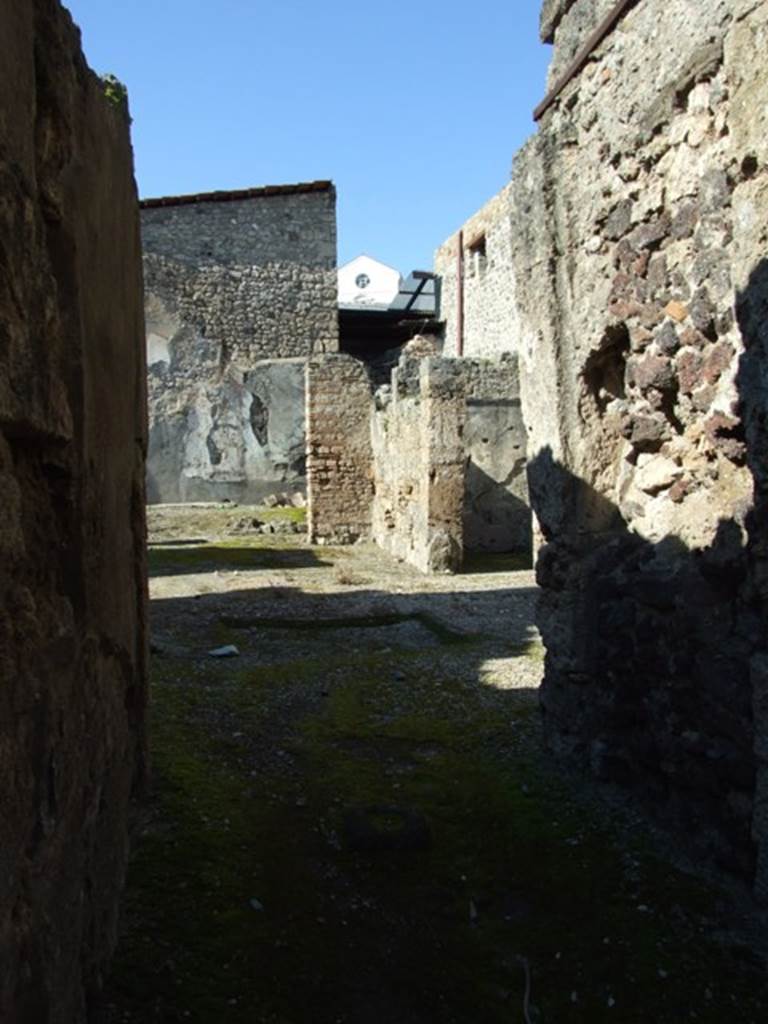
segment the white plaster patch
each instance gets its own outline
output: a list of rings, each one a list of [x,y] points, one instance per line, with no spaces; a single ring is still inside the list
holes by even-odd
[[[168,339],[155,333],[150,332],[147,336],[147,362],[148,366],[152,366],[160,362],[164,362],[169,365],[171,361],[169,343]]]

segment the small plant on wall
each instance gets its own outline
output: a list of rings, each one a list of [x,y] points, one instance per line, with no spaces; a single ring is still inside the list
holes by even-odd
[[[131,120],[128,111],[128,94],[126,86],[115,76],[111,74],[105,74],[101,79],[105,96],[108,101],[123,112],[130,124]]]

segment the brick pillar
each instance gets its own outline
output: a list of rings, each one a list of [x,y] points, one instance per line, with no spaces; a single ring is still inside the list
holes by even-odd
[[[345,353],[313,357],[308,363],[306,392],[308,523],[308,534],[311,543],[345,544],[370,535],[372,495],[372,455],[370,433],[372,406],[371,389],[366,366]]]

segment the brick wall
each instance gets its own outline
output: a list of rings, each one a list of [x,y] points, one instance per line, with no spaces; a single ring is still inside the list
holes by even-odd
[[[370,420],[372,405],[371,387],[366,366],[351,356],[337,354],[311,358],[307,365],[306,394],[308,509],[308,534],[312,543],[350,543],[370,533],[372,486],[372,459],[370,435]]]

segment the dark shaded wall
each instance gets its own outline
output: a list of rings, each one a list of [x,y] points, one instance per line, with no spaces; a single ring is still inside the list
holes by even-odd
[[[127,863],[129,800],[145,774],[144,708],[146,699],[144,529],[145,379],[139,227],[127,114],[104,99],[102,83],[87,69],[70,16],[55,0],[0,1],[0,607],[0,1021],[71,1024],[84,1018],[116,939],[117,901]]]
[[[768,708],[765,642],[765,322],[768,239],[768,80],[762,55],[768,42],[768,4],[752,0],[638,1],[543,117],[538,135],[520,152],[513,169],[514,275],[524,416],[529,432],[531,498],[543,540],[537,571],[543,590],[539,621],[548,651],[542,699],[550,742],[678,828],[709,858],[756,881],[758,892],[768,895]],[[554,68],[560,72],[611,4],[589,0],[545,4],[544,35],[554,41]]]

